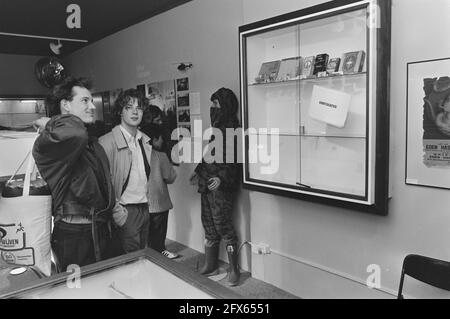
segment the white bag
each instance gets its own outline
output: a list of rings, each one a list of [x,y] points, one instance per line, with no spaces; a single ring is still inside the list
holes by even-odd
[[[51,247],[50,243],[51,229],[51,195],[30,195],[30,184],[31,176],[35,167],[34,159],[30,151],[27,157],[29,157],[27,168],[23,185],[23,191],[22,196],[14,197],[0,197],[0,261],[6,262],[7,264],[21,266],[36,266],[45,276],[50,276],[51,272]]]

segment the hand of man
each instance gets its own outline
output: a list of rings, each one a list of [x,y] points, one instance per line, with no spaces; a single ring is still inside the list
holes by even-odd
[[[127,212],[126,208],[119,204],[119,202],[116,202],[116,204],[112,211],[112,216],[114,221],[117,226],[121,227],[125,224],[128,217],[128,210]]]
[[[208,179],[208,189],[212,191],[214,191],[220,187],[221,182],[220,178],[216,177],[215,177]]]
[[[49,117],[41,117],[33,122],[33,126],[37,131],[38,129],[39,133],[43,131],[44,130],[46,125],[50,119]]]

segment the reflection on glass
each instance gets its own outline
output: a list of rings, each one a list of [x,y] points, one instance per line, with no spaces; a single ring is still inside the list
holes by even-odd
[[[152,299],[212,299],[213,297],[159,266],[146,259],[141,259],[135,262],[118,266],[114,268],[104,271],[100,271],[81,278],[80,283],[81,288],[69,288],[70,284],[75,285],[75,282],[64,283],[54,287],[44,288],[22,296],[22,298],[45,299]],[[74,280],[74,278],[69,277],[69,279]]]

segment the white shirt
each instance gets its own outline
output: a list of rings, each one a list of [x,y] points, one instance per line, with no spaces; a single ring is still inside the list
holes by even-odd
[[[127,186],[120,199],[120,204],[124,205],[129,204],[134,204],[147,203],[146,189],[147,179],[145,169],[144,161],[142,151],[138,141],[142,138],[142,133],[138,130],[135,137],[130,134],[124,127],[120,125],[121,130],[132,154],[132,163]]]

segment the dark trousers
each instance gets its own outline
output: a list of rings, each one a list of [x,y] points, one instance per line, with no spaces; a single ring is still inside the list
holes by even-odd
[[[201,218],[205,233],[205,238],[211,243],[219,243],[222,238],[225,241],[226,245],[235,245],[237,242],[237,236],[232,223],[232,211],[234,194],[217,190],[215,191],[201,194]]]
[[[161,252],[165,250],[165,241],[167,232],[168,216],[169,211],[158,213],[149,213],[150,218],[149,229],[148,246],[156,251]]]
[[[128,212],[128,216],[125,224],[121,227],[119,227],[119,234],[123,250],[126,253],[128,253],[142,249],[146,247],[148,239],[149,223],[149,215],[148,206],[145,202],[144,204],[134,204],[124,205],[124,206]]]
[[[92,230],[92,224],[71,224],[59,221],[59,222],[55,223],[52,235],[51,244],[55,259],[57,270],[58,272],[62,272],[66,271],[68,266],[72,264],[77,265],[81,267],[96,262]],[[99,223],[96,224],[97,229],[98,243],[101,253],[106,251],[106,247],[109,239],[109,231],[106,223]],[[102,255],[102,259],[105,259],[106,257]]]

